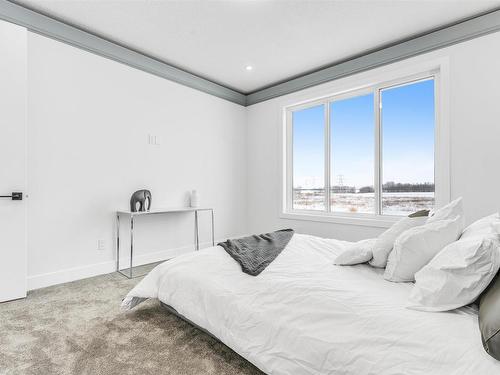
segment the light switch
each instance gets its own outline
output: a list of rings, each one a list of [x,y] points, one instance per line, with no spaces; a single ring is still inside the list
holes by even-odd
[[[151,145],[155,145],[157,146],[161,144],[161,136],[150,134],[148,134],[148,144]]]
[[[97,250],[101,251],[105,250],[106,244],[104,239],[98,239],[97,244]]]

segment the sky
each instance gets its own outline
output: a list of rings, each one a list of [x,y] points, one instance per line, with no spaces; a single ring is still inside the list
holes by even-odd
[[[382,150],[383,182],[391,181],[405,183],[434,182],[434,80],[426,80],[403,86],[386,89],[381,92],[382,112],[381,116],[382,134]],[[331,143],[331,173],[332,185],[337,185],[341,179],[345,185],[360,187],[365,186],[373,186],[374,174],[375,118],[374,120],[373,93],[330,103]],[[310,187],[324,187],[324,107],[320,105],[293,113],[293,148],[294,186]]]

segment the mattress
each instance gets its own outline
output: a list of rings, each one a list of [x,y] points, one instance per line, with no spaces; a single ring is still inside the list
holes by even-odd
[[[123,307],[130,308],[146,298],[156,298],[175,309],[180,315],[208,332],[268,374],[437,374],[500,374],[500,364],[483,351],[477,321],[477,311],[468,307],[449,312],[435,313],[406,310],[407,297],[412,287],[412,283],[392,283],[383,279],[381,270],[365,265],[345,267],[333,265],[333,260],[350,243],[336,240],[296,234],[282,253],[256,278],[242,272],[240,266],[219,246],[181,256],[157,266],[124,298]]]

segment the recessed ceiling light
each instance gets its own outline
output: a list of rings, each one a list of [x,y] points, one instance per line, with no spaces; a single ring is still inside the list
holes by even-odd
[[[244,68],[248,71],[249,71],[253,70],[253,66],[249,65],[248,65]]]

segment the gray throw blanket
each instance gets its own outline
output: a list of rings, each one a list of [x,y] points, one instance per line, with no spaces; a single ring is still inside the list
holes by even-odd
[[[219,246],[223,247],[230,256],[241,265],[242,271],[250,275],[255,276],[259,275],[281,252],[286,246],[295,232],[291,229],[282,229],[274,232],[246,237],[241,238],[218,243]]]

